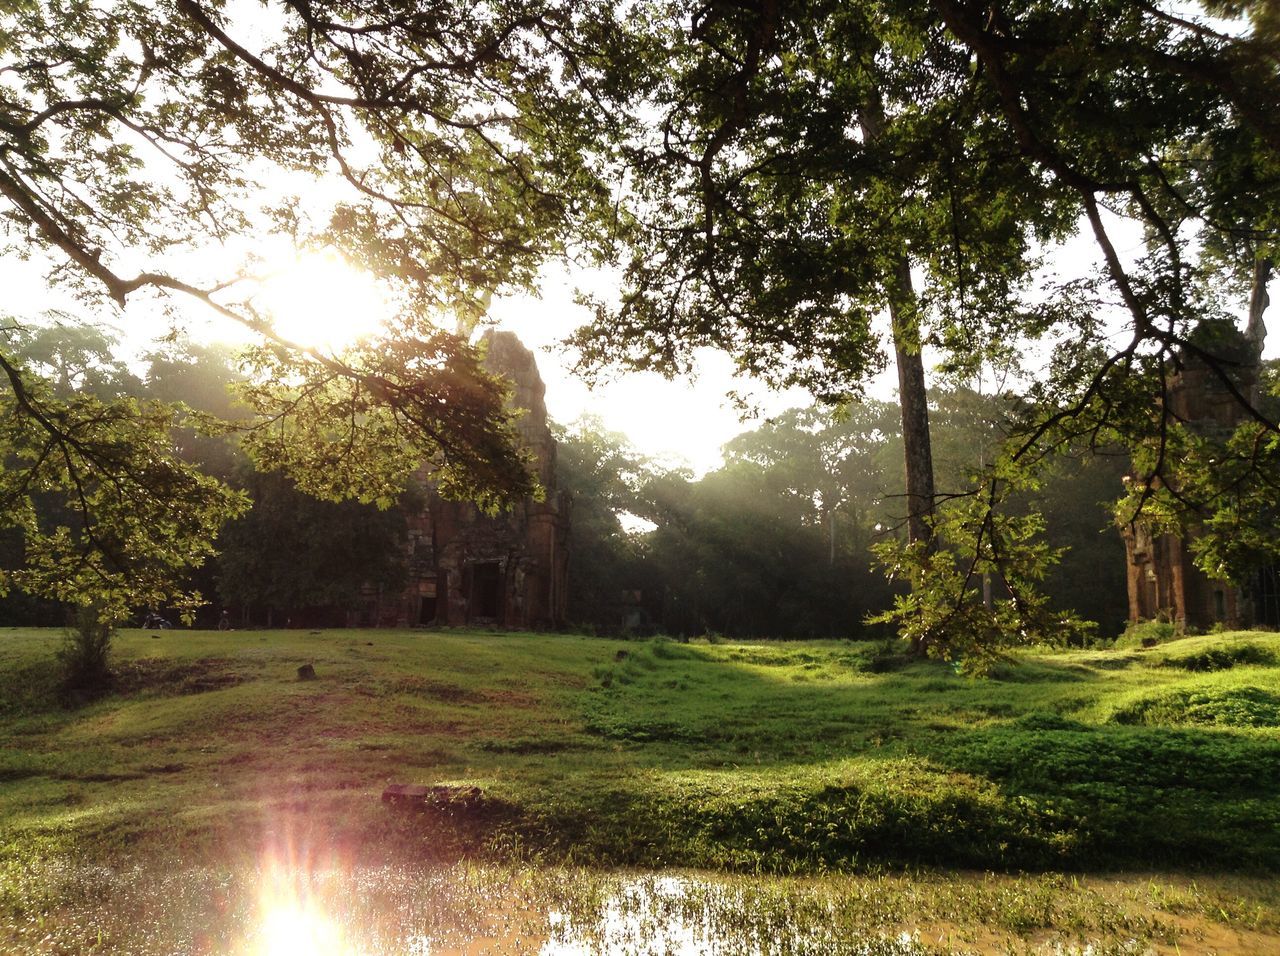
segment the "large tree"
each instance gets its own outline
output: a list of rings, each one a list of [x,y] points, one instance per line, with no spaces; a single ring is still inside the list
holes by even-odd
[[[558,250],[564,223],[600,199],[575,132],[585,98],[571,76],[586,23],[542,2],[285,2],[233,8],[194,0],[6,4],[0,15],[0,204],[6,256],[46,256],[53,276],[79,295],[88,314],[124,309],[124,324],[140,299],[179,314],[194,303],[250,328],[263,343],[247,371],[245,398],[254,416],[243,442],[253,457],[287,469],[305,492],[389,503],[412,468],[429,461],[443,490],[493,503],[534,489],[503,407],[504,388],[483,373],[477,353],[453,327],[475,321],[490,293],[529,285],[543,257]],[[171,576],[201,557],[220,522],[242,506],[236,496],[174,455],[164,436],[184,418],[182,408],[124,398],[56,395],[39,369],[17,361],[13,336],[24,323],[11,318],[0,346],[4,415],[0,441],[0,520],[23,530],[29,555],[25,571],[1,580],[77,601],[104,597],[114,608],[161,599]],[[286,341],[240,290],[247,268],[215,273],[209,245],[249,241],[265,231],[280,231],[301,246],[327,246],[383,278],[400,309],[386,336],[337,354]],[[32,493],[62,493],[75,519],[57,527],[42,526],[30,505]],[[319,173],[330,184],[317,192],[308,181]]]
[[[714,345],[734,353],[743,371],[847,399],[883,361],[876,330],[885,321],[899,370],[911,536],[917,543],[911,562],[999,567],[1003,541],[1027,541],[1030,525],[1002,537],[992,519],[1024,465],[1067,445],[1122,436],[1134,445],[1160,439],[1173,427],[1164,397],[1183,361],[1203,360],[1230,390],[1232,355],[1216,353],[1191,333],[1201,320],[1220,311],[1223,290],[1254,293],[1274,258],[1280,205],[1280,122],[1263,104],[1280,101],[1273,5],[1263,2],[1209,3],[1207,11],[1240,18],[1229,25],[1133,0],[858,2],[648,4],[628,67],[614,72],[618,110],[659,117],[653,135],[633,135],[621,143],[637,187],[620,235],[631,251],[621,307],[601,305],[595,325],[577,337],[589,360],[680,369],[698,346]],[[973,534],[964,554],[932,558],[935,517],[921,349],[932,344],[952,371],[970,371],[989,359],[1007,360],[1020,338],[1040,336],[1062,343],[1019,428],[965,515],[947,516],[951,534]],[[1043,255],[1078,230],[1092,240],[1100,267],[1056,281],[1042,273]],[[1171,487],[1176,460],[1158,454],[1145,459],[1144,488]],[[1149,237],[1148,254],[1128,258],[1118,237],[1126,220]],[[1276,427],[1236,388],[1236,395],[1274,444]],[[1226,270],[1219,249],[1243,247],[1255,258]],[[1034,568],[1006,566],[1003,580],[1035,579]],[[1036,549],[1010,549],[1034,564]],[[1018,613],[1032,604],[1010,591]],[[967,618],[939,608],[938,621]],[[955,600],[971,593],[961,577]]]

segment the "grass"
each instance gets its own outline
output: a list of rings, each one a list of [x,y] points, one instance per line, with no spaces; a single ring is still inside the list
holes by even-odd
[[[573,899],[535,908],[539,918],[575,906],[600,916],[619,888],[600,889],[599,867],[670,868],[798,875],[788,891],[793,902],[861,892],[884,866],[974,868],[1012,873],[997,884],[1050,906],[1038,917],[981,920],[1026,940],[1046,931],[1092,933],[1091,939],[1180,939],[1176,914],[1145,898],[1116,902],[1130,923],[1110,930],[1102,903],[1073,918],[1073,893],[1054,873],[1126,869],[1191,872],[1195,879],[1157,877],[1151,885],[1204,919],[1247,932],[1280,932],[1273,876],[1280,856],[1280,635],[1248,633],[1182,639],[1150,649],[1026,654],[997,669],[993,680],[971,680],[936,662],[905,662],[876,645],[841,642],[766,644],[623,642],[581,637],[450,632],[122,632],[116,646],[116,692],[95,702],[69,708],[58,697],[54,631],[0,630],[0,914],[11,913],[11,941],[27,931],[43,897],[67,911],[84,881],[108,864],[114,885],[151,879],[157,860],[206,888],[206,881],[257,882],[264,855],[319,849],[348,868],[483,865],[493,880],[537,882],[548,867],[575,867]],[[894,889],[906,909],[941,934],[1012,906],[988,902],[925,909],[913,888],[935,879],[937,899],[972,896],[973,877],[916,876]],[[395,812],[378,800],[390,782],[480,786],[486,798],[466,811]],[[712,896],[744,925],[786,909],[722,875]],[[902,916],[875,915],[851,903],[852,920],[894,952]],[[236,903],[221,918],[232,933],[245,907]],[[295,669],[313,663],[318,679],[300,682]]]

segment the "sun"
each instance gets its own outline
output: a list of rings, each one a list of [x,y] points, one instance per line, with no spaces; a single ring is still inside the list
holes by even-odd
[[[382,330],[393,312],[387,291],[373,275],[353,265],[334,249],[295,254],[260,282],[251,301],[255,308],[269,319],[276,333],[285,340],[304,347],[336,352]]]

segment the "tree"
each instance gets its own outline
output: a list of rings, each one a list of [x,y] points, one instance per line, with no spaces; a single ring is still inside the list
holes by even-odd
[[[606,430],[600,419],[586,415],[568,427],[552,426],[556,441],[556,474],[558,487],[569,496],[570,532],[567,615],[572,623],[604,629],[620,627],[619,604],[623,591],[643,590],[647,585],[641,565],[641,550],[637,537],[623,528],[622,515],[643,510],[638,501],[639,488],[656,473],[653,465],[632,448],[624,435]]]
[[[354,501],[326,502],[301,493],[280,473],[251,472],[241,478],[254,503],[249,511],[226,527],[217,561],[217,591],[223,604],[265,609],[268,626],[281,624],[292,613],[321,608],[354,609],[365,586],[402,592],[406,578],[404,509],[381,509]]]
[[[235,21],[226,9],[194,0],[70,2],[9,5],[0,16],[0,203],[8,255],[48,255],[53,277],[73,287],[89,309],[150,299],[180,314],[186,302],[209,308],[263,336],[243,389],[253,419],[241,438],[251,457],[285,468],[306,492],[389,504],[417,465],[431,463],[442,491],[495,505],[534,490],[503,404],[504,388],[482,371],[476,351],[447,325],[474,322],[490,293],[530,285],[542,258],[561,249],[563,225],[601,199],[575,131],[585,99],[571,79],[586,22],[541,3],[280,3],[255,10],[256,22]],[[38,371],[16,359],[13,322],[0,346],[4,407],[0,520],[24,534],[28,565],[0,581],[74,601],[104,600],[114,610],[167,597],[167,580],[201,558],[221,521],[244,506],[234,493],[186,465],[166,445],[171,429],[191,421],[181,408],[129,399],[56,396]],[[243,273],[213,274],[192,251],[270,230],[286,234],[301,246],[328,246],[383,278],[402,309],[386,336],[338,355],[286,341],[240,292]],[[346,187],[319,217],[307,217],[305,204],[262,188],[270,176],[329,173]],[[47,529],[32,518],[32,494],[62,494],[76,520]]]
[[[616,110],[659,116],[657,134],[620,143],[638,185],[620,236],[630,254],[621,308],[599,307],[594,325],[576,338],[589,360],[680,370],[698,346],[715,345],[734,353],[742,369],[834,399],[854,393],[881,362],[875,323],[886,312],[899,365],[914,544],[920,561],[932,560],[932,491],[918,362],[921,345],[935,345],[950,370],[972,370],[991,358],[1007,360],[1021,336],[1048,336],[1064,344],[974,499],[980,506],[947,519],[977,552],[1008,489],[1031,481],[1023,471],[1061,448],[1122,439],[1136,447],[1168,430],[1161,398],[1188,355],[1209,363],[1226,382],[1231,359],[1197,343],[1191,330],[1218,306],[1209,292],[1241,271],[1224,272],[1213,237],[1249,238],[1257,261],[1274,260],[1280,192],[1280,124],[1261,104],[1280,100],[1271,8],[1267,3],[1213,3],[1210,12],[1253,17],[1253,27],[1230,33],[1201,18],[1172,14],[1155,4],[1096,0],[868,4],[819,0],[796,4],[709,4],[688,14],[680,5],[657,5],[633,35],[632,67],[615,71]],[[1042,252],[1075,232],[1078,222],[1095,243],[1102,270],[1044,289],[1038,280]],[[1119,251],[1111,211],[1141,226],[1150,238],[1150,253],[1131,263]],[[1143,479],[1150,489],[1172,475],[1173,461],[1157,455]],[[1108,312],[1127,323],[1128,339],[1113,344]],[[936,560],[973,563],[967,551]]]
[[[875,526],[889,523],[894,512],[888,501],[894,497],[886,477],[886,453],[901,430],[892,420],[892,408],[880,402],[863,402],[834,411],[820,406],[789,410],[750,432],[742,433],[724,446],[726,462],[750,461],[784,480],[788,494],[816,511],[812,520],[827,531],[827,564],[835,564],[838,542],[855,551],[864,549]]]
[[[797,409],[726,444],[726,464],[696,481],[676,472],[656,476],[640,489],[641,512],[657,526],[644,537],[643,559],[653,585],[662,587],[662,624],[673,633],[700,634],[709,631],[744,637],[824,637],[860,635],[865,616],[888,603],[888,587],[870,568],[867,544],[884,509],[880,453],[888,443],[882,415],[832,416],[826,409]]]

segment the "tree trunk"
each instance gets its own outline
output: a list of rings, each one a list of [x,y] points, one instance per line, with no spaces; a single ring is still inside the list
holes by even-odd
[[[829,566],[834,568],[836,552],[835,511],[834,506],[827,507],[827,512],[829,531]]]
[[[1270,258],[1261,255],[1255,261],[1249,308],[1248,322],[1246,334],[1260,359],[1263,349],[1267,330],[1264,321],[1264,315],[1270,303],[1267,287],[1273,273],[1273,264]]]
[[[897,289],[891,295],[890,304],[905,456],[908,540],[932,546],[935,493],[926,387],[919,330],[914,311],[915,303],[908,258],[904,253],[899,258],[896,270]]]
[[[906,491],[908,539],[932,547],[935,492],[928,417],[927,396],[916,302],[907,251],[903,249],[898,255],[887,286],[898,380],[906,474]],[[886,121],[878,90],[873,91],[860,116],[860,129],[867,143],[873,142],[882,137]]]
[[[888,277],[887,288],[898,382],[905,462],[908,541],[912,543],[921,542],[928,551],[934,546],[933,520],[935,491],[928,416],[927,395],[916,299],[913,287],[908,253],[905,247],[897,254],[892,275]],[[878,89],[873,91],[860,116],[860,129],[868,144],[882,137],[886,121]],[[922,657],[927,651],[922,641],[915,640],[912,651]]]

